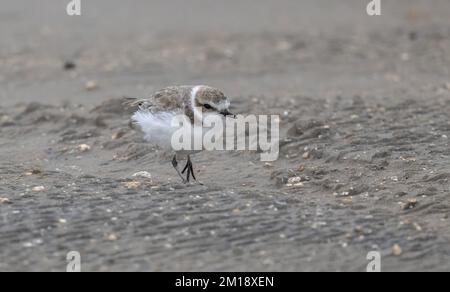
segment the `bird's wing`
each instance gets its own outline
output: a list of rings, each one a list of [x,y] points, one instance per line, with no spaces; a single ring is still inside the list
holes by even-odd
[[[135,111],[139,110],[143,110],[152,112],[167,111],[176,111],[184,109],[184,103],[191,90],[191,88],[187,86],[181,86],[177,87],[169,87],[161,90],[157,92],[149,98],[140,99],[136,98],[124,98],[124,106]]]

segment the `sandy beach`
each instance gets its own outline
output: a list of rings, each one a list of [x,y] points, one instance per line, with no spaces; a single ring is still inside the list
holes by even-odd
[[[368,17],[364,1],[293,0],[163,1],[82,0],[82,16],[66,15],[67,0],[9,1],[0,6],[0,271],[66,271],[66,253],[77,250],[81,255],[82,271],[366,271],[368,252],[380,251],[383,271],[450,271],[450,17],[450,1],[438,0],[383,0],[382,16]],[[145,97],[167,85],[206,84],[222,89],[231,99],[233,111],[240,114],[276,114],[281,116],[280,158],[272,163],[261,162],[258,152],[204,152],[193,157],[197,176],[205,185],[183,185],[170,165],[171,155],[143,139],[142,132],[129,126],[130,114],[122,105],[123,97]]]

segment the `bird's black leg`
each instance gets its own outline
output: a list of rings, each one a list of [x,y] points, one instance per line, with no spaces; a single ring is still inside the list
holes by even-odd
[[[183,183],[186,183],[186,181],[182,175],[182,173],[180,173],[178,166],[177,155],[175,154],[174,158],[173,156],[172,164],[175,169],[180,177],[183,181]]]
[[[195,176],[192,162],[191,161],[189,156],[189,160],[190,162],[189,164],[190,172],[194,180],[197,181],[196,177]]]
[[[189,182],[190,182],[191,170],[191,163],[189,155],[188,158],[186,165],[183,170],[182,173],[183,174],[185,174],[187,171],[186,177],[186,181]]]
[[[193,164],[191,160],[190,156],[188,156],[186,165],[182,171],[182,172],[180,173],[184,175],[186,172],[186,179],[184,179],[185,184],[186,183],[191,181],[190,180],[191,177],[197,182],[201,185],[203,185],[203,184],[197,181],[194,171],[193,166]]]
[[[184,168],[182,172],[182,174],[185,174],[187,171],[187,179],[188,183],[190,180],[191,175],[192,177],[195,181],[197,181],[196,177],[194,173],[193,164],[191,160],[190,156],[188,156],[187,162],[185,167]]]
[[[187,161],[187,163],[185,167],[184,168],[181,173],[184,174],[185,174],[186,171],[190,171],[189,168],[189,161]]]

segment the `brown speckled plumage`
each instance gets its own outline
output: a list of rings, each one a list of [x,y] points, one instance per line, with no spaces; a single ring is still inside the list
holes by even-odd
[[[146,110],[152,113],[155,113],[165,111],[178,113],[182,114],[183,112],[193,121],[194,116],[193,112],[190,107],[191,101],[191,93],[194,86],[171,86],[158,91],[148,98],[142,99],[138,99],[128,98],[125,102],[126,106],[133,108],[134,111],[141,110]]]
[[[211,87],[206,86],[202,86],[197,90],[197,95],[196,106],[200,107],[204,105],[205,103],[218,104],[219,104],[227,99],[226,98],[224,94],[219,90]]]
[[[127,98],[125,105],[135,111],[139,110],[147,110],[152,113],[172,111],[176,113],[185,114],[190,119],[193,124],[194,120],[194,115],[191,96],[193,89],[197,86],[171,86],[158,91],[148,98],[142,99]],[[212,104],[218,104],[226,99],[225,95],[217,89],[206,86],[199,86],[198,89],[194,106],[197,107],[202,107],[206,102],[210,102]],[[209,110],[203,109],[205,111]]]

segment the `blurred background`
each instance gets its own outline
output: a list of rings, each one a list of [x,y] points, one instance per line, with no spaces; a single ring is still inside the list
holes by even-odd
[[[192,0],[153,1],[137,0],[128,3],[116,0],[82,1],[82,16],[70,17],[66,15],[66,6],[70,1],[46,0],[37,2],[3,0],[1,4],[0,24],[1,102],[31,99],[28,92],[32,91],[35,98],[55,101],[65,99],[87,102],[110,96],[130,95],[143,96],[158,88],[173,84],[207,83],[225,89],[230,95],[261,94],[273,92],[320,93],[327,91],[383,91],[383,87],[397,85],[385,82],[385,77],[400,78],[404,87],[424,78],[433,78],[438,82],[448,79],[448,71],[442,60],[444,38],[443,34],[447,33],[449,5],[446,0],[382,0],[382,17],[367,17],[366,6],[370,1],[284,0],[241,0],[220,1]],[[98,80],[102,85],[103,92],[83,94],[83,84],[89,80]],[[76,62],[78,66],[76,73],[63,75],[61,68],[66,61]],[[424,38],[439,39],[437,43],[424,42]]]

